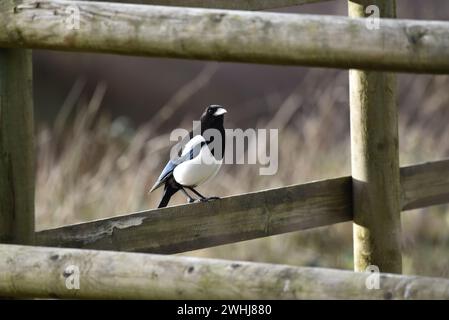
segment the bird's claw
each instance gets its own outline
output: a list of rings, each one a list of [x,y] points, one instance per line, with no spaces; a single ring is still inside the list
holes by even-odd
[[[187,199],[187,200],[189,204],[191,203],[208,202],[213,200],[217,200],[221,198],[220,197],[214,196],[211,197],[195,199]]]
[[[220,199],[220,198],[216,196],[211,196],[213,197],[202,198],[204,199],[198,199],[202,202],[208,202],[212,200],[216,200]]]

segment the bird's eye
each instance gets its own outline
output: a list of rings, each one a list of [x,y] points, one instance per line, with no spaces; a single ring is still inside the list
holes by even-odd
[[[209,114],[212,114],[213,112],[212,108],[211,110],[210,108],[208,111]]]

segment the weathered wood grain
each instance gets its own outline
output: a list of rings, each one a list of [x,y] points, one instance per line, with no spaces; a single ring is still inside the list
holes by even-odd
[[[146,211],[134,214],[43,231],[37,233],[37,241],[39,245],[50,246],[105,249],[106,250],[150,252],[155,253],[174,253],[268,236],[293,231],[351,220],[351,185],[349,177],[329,180],[229,197],[207,203],[199,203]]]
[[[139,4],[160,5],[169,6],[191,7],[221,9],[240,10],[248,10],[253,11],[271,9],[294,6],[320,2],[327,2],[332,0],[117,0],[95,0],[102,2],[117,2]],[[94,0],[82,0],[85,1],[96,1]]]
[[[32,244],[34,236],[34,165],[35,160],[34,145],[34,137],[32,89],[32,60],[30,50],[16,49],[0,49],[0,242],[27,244]],[[3,0],[0,3],[0,12],[11,0]]]
[[[445,279],[387,274],[380,274],[379,289],[368,289],[366,285],[370,273],[357,273],[339,270],[301,267],[186,257],[87,250],[48,248],[0,244],[0,296],[56,298],[97,299],[449,299],[449,280]],[[75,278],[79,274],[79,289],[75,289],[77,282]]]
[[[258,238],[288,232],[329,225],[352,220],[352,197],[350,177],[340,178],[228,197],[214,202],[191,204],[152,210],[116,217],[36,232],[36,240],[39,245],[110,250],[161,253],[175,253]],[[401,168],[402,192],[402,208],[406,210],[421,207],[449,203],[449,159],[437,162]]]
[[[2,6],[0,13],[0,46],[5,47],[37,48],[180,58],[275,64],[284,64],[341,68],[373,69],[412,72],[449,73],[449,22],[382,19],[379,29],[368,30],[366,19],[335,16],[289,14],[159,6],[138,5],[96,2],[51,0],[19,0],[15,6]],[[67,9],[77,7],[80,14],[80,29],[69,28],[73,10]]]
[[[449,204],[449,160],[437,161],[405,167],[401,169],[402,201],[402,206],[403,210],[408,210],[421,208],[439,204]]]
[[[400,205],[400,186],[398,132],[398,121],[396,97],[396,75],[392,73],[350,69],[349,74],[350,101],[351,151],[351,163],[353,183],[353,222],[354,264],[355,271],[363,271],[370,265],[377,265],[382,272],[401,273],[402,269],[402,259],[400,247],[401,238]],[[396,2],[392,0],[372,0],[369,5],[375,5],[379,8],[381,17],[390,18],[396,18]],[[348,1],[348,12],[351,17],[364,17],[368,6]]]

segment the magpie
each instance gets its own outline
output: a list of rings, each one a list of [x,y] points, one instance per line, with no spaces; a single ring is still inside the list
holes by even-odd
[[[218,172],[223,161],[225,146],[224,114],[228,112],[221,105],[209,105],[200,117],[200,130],[193,130],[180,142],[181,146],[181,155],[175,159],[169,160],[159,177],[149,192],[153,191],[164,185],[164,192],[158,208],[166,207],[174,194],[180,190],[187,196],[189,202],[202,201],[208,201],[214,199],[218,199],[218,197],[205,197],[196,190],[194,188],[213,178]],[[208,137],[207,129],[215,129],[214,131],[221,136],[221,145],[217,146],[222,150],[218,150],[216,145],[219,141],[214,144],[214,136]],[[185,189],[189,190],[200,198],[194,199]]]

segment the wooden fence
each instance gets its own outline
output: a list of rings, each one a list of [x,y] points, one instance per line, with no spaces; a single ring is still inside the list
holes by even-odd
[[[412,298],[449,298],[449,280],[388,274],[401,273],[400,212],[449,202],[449,160],[440,161],[399,168],[395,75],[392,71],[423,73],[449,73],[449,22],[397,20],[394,0],[349,1],[349,17],[325,16],[209,9],[214,8],[256,10],[315,2],[320,0],[225,1],[221,0],[144,0],[145,5],[86,1],[34,0],[2,0],[0,6],[0,78],[0,243],[0,289],[0,296],[80,298],[363,298],[407,299]],[[228,197],[218,201],[169,207],[36,232],[34,228],[34,154],[31,52],[33,48],[226,61],[330,67],[350,69],[350,91],[352,176],[314,182]],[[169,254],[339,223],[354,220],[354,268],[363,272],[368,265],[377,265],[382,271],[379,290],[368,290],[364,282],[370,273],[168,256],[154,254]],[[67,263],[80,266],[81,290],[68,290],[65,285]],[[380,7],[380,29],[368,30],[365,9],[369,3]],[[67,28],[68,7],[79,10],[80,28]],[[169,7],[170,5],[201,8]]]

